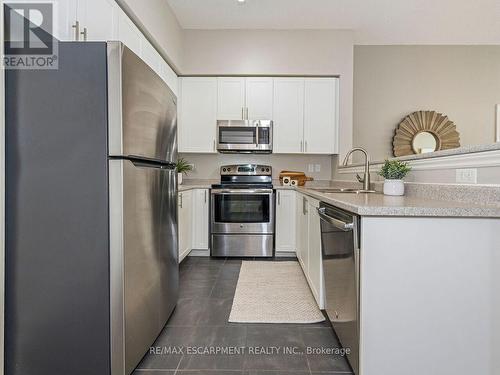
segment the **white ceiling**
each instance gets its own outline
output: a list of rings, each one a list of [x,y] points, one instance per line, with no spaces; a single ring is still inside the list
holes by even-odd
[[[188,29],[350,29],[354,31],[356,44],[422,43],[435,44],[500,44],[500,0],[246,0],[245,5],[239,5],[236,0],[167,0],[183,28]]]

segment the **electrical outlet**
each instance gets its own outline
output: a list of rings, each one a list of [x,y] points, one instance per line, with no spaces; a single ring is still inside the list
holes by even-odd
[[[314,164],[309,164],[308,167],[308,172],[309,172],[313,173],[314,171]]]
[[[477,169],[457,169],[456,172],[456,183],[472,184],[476,184],[477,182]]]
[[[191,165],[192,171],[195,171],[195,164],[193,163],[188,164],[190,167]]]
[[[315,167],[315,172],[321,172],[321,166],[320,164],[316,164]]]

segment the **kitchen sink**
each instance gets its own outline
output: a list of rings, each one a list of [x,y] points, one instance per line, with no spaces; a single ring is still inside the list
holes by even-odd
[[[372,190],[355,189],[351,188],[312,188],[310,189],[321,193],[354,193],[352,194],[376,193],[376,191]]]

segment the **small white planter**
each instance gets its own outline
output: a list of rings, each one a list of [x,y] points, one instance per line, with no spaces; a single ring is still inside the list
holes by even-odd
[[[385,179],[383,187],[383,191],[385,195],[394,196],[403,196],[405,191],[404,182],[403,180],[395,180]]]
[[[181,185],[183,181],[183,173],[178,173],[178,184]]]

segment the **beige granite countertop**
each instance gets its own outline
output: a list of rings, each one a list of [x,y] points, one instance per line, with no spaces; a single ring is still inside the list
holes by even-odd
[[[185,179],[182,184],[178,186],[178,190],[179,192],[191,190],[196,189],[210,189],[212,184],[215,184],[221,182],[217,180],[203,179]]]
[[[362,194],[344,193],[321,193],[304,187],[300,187],[295,190],[337,207],[362,216],[406,216],[429,217],[483,217],[500,218],[500,205],[481,205],[470,203],[465,203],[450,201],[428,199],[403,196],[404,197],[386,196],[381,193]]]
[[[321,201],[362,216],[382,216],[445,217],[467,217],[500,218],[500,187],[465,186],[451,186],[431,185],[427,187],[423,184],[407,184],[407,195],[400,197],[386,196],[379,192],[370,194],[336,193],[322,193],[313,189],[319,187],[346,187],[350,184],[339,181],[316,181],[303,187],[281,186],[278,181],[274,181],[274,187],[278,190],[291,189],[310,196]],[[186,180],[179,187],[180,192],[193,189],[208,189],[218,180]],[[478,203],[477,196],[488,197],[487,205]],[[377,185],[376,190],[382,187]]]

